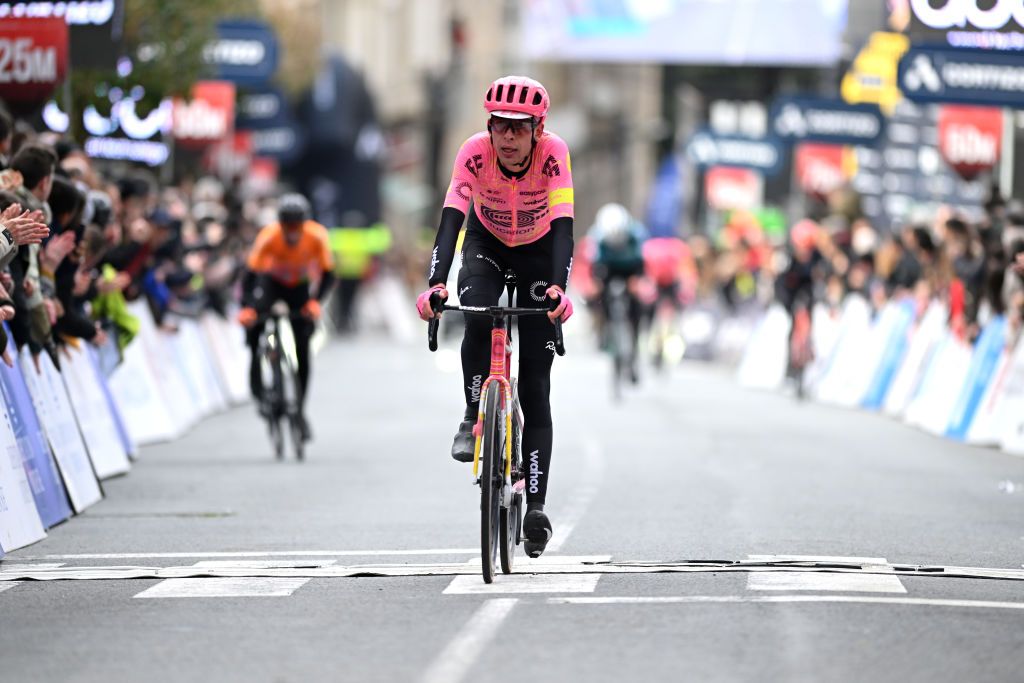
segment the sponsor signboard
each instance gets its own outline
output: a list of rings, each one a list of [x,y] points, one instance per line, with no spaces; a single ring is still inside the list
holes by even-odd
[[[40,104],[46,100],[56,87],[64,78],[68,63],[68,30],[66,22],[62,18],[51,17],[47,18],[24,18],[0,20],[0,97],[8,101],[29,104]]]
[[[719,136],[707,130],[702,130],[695,133],[687,143],[685,149],[687,157],[698,167],[707,168],[714,166],[730,166],[757,170],[767,174],[774,174],[780,169],[783,159],[783,151],[779,142],[769,138],[758,140],[737,137]]]
[[[0,1],[0,24],[19,19],[57,19],[66,23],[69,28],[70,42],[70,60],[75,68],[113,68],[120,54],[123,31],[124,0],[93,0],[49,1],[32,0],[28,1]]]
[[[906,0],[904,12],[910,12],[905,18],[910,36],[916,41],[941,42],[955,48],[973,48],[1003,50],[1024,50],[1024,5],[1018,0]]]
[[[773,104],[769,117],[771,133],[783,140],[824,142],[838,144],[872,145],[878,142],[884,132],[885,121],[877,105],[867,104],[849,104],[840,100],[835,100],[785,97],[777,99]]]
[[[276,35],[271,27],[262,21],[245,19],[232,19],[219,22],[217,26],[217,37],[207,45],[204,51],[204,60],[213,67],[217,79],[230,81],[240,85],[247,84],[252,85],[265,83],[272,77],[278,67],[279,53]]]
[[[899,86],[906,98],[915,102],[956,103],[1019,108],[1024,108],[1024,59],[1018,54],[973,50],[962,50],[913,46],[899,62]]]
[[[998,161],[1001,149],[1003,128],[1003,116],[1002,109],[961,105],[942,105],[938,112],[939,149],[944,159],[961,177],[968,179],[976,177],[979,173],[992,169]]]

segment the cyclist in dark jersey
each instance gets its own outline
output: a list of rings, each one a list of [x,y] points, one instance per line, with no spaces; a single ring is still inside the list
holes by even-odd
[[[553,319],[568,320],[573,305],[565,293],[573,254],[573,191],[569,153],[564,141],[543,129],[549,105],[549,94],[539,82],[525,77],[510,76],[497,79],[486,92],[484,105],[490,116],[486,131],[474,135],[463,144],[457,156],[433,251],[428,276],[429,288],[418,297],[417,309],[424,321],[436,316],[428,301],[433,293],[447,299],[445,287],[462,223],[469,215],[458,279],[458,294],[461,305],[496,306],[504,287],[506,270],[517,274],[517,306],[547,308],[550,302],[559,302],[548,318],[532,317],[519,319],[519,388],[525,423],[522,445],[526,479],[527,510],[523,524],[526,553],[532,557],[540,556],[552,534],[552,526],[544,510],[553,439],[550,403],[550,374],[555,348]],[[462,462],[473,461],[474,433],[482,383],[488,375],[490,354],[490,320],[472,317],[467,320],[462,352],[466,410],[452,447],[452,458]]]

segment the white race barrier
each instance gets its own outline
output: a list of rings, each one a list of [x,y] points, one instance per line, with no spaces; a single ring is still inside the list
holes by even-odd
[[[0,455],[0,546],[6,551],[15,550],[40,540],[46,536],[43,523],[38,512],[22,459],[15,435],[5,410],[0,421],[0,447],[3,451]]]
[[[936,435],[944,434],[949,424],[953,410],[968,377],[972,356],[971,347],[951,332],[947,331],[934,352],[917,393],[908,406],[904,417],[908,423]]]
[[[1024,455],[1024,338],[1018,341],[1015,349],[1011,356],[1006,376],[1003,385],[1003,391],[998,411],[998,429],[1000,446],[1006,451],[1020,455]]]
[[[102,499],[102,493],[72,411],[63,382],[47,353],[41,353],[38,358],[41,372],[37,373],[30,351],[26,346],[19,357],[21,369],[45,434],[49,442],[73,507],[76,512],[80,512]]]
[[[66,354],[62,356],[61,374],[73,409],[97,477],[102,480],[117,475],[127,473],[131,467],[128,456],[117,430],[94,368],[84,349],[76,349],[68,346]]]
[[[929,307],[911,335],[909,347],[884,400],[884,409],[887,414],[894,416],[903,416],[908,406],[920,387],[931,356],[944,336],[948,310],[944,305],[935,301]]]
[[[785,380],[788,353],[789,336],[791,324],[789,316],[781,306],[773,305],[768,310],[755,329],[738,369],[738,380],[741,386],[758,389],[779,389]]]
[[[1000,442],[1000,417],[1001,407],[1005,399],[1005,385],[1010,370],[1011,352],[1004,350],[1000,357],[995,370],[972,421],[966,435],[966,442],[973,445],[998,446]]]
[[[841,319],[839,314],[835,313],[823,304],[816,304],[812,310],[812,324],[811,339],[814,356],[812,361],[805,370],[804,381],[809,392],[813,393],[827,372],[841,336]]]
[[[866,391],[872,375],[872,370],[864,366],[872,360],[864,351],[869,345],[872,327],[870,306],[864,298],[857,295],[851,295],[844,303],[839,325],[839,339],[828,363],[828,368],[814,389],[814,397],[821,402],[850,407],[857,405]]]
[[[228,407],[229,401],[223,390],[211,353],[206,347],[199,325],[195,320],[188,319],[180,321],[178,337],[179,360],[187,375],[193,378],[200,393],[200,400],[203,413],[207,415],[224,410]]]
[[[138,444],[143,445],[169,440],[176,436],[177,430],[166,404],[155,374],[147,361],[142,343],[136,338],[125,348],[122,362],[110,377],[108,383],[112,394],[124,418],[125,425],[133,441]]]
[[[129,304],[129,311],[140,321],[140,328],[136,338],[133,342],[141,344],[145,358],[155,376],[169,416],[174,427],[174,437],[178,436],[197,422],[199,418],[199,413],[181,368],[176,365],[173,353],[166,342],[162,333],[158,331],[147,303],[141,299]]]
[[[243,329],[238,324],[233,324],[211,313],[207,313],[200,318],[200,326],[206,349],[212,354],[214,366],[217,370],[221,385],[229,402],[236,404],[248,400],[249,396],[248,371],[249,353]]]

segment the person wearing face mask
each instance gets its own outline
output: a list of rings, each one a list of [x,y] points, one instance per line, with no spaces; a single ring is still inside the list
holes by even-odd
[[[427,274],[428,288],[417,299],[417,311],[424,321],[439,315],[430,304],[431,295],[447,300],[446,284],[461,226],[468,217],[457,293],[462,306],[496,306],[504,289],[507,271],[516,273],[516,305],[520,307],[553,308],[548,315],[518,319],[520,397],[525,420],[522,449],[531,459],[531,472],[537,471],[536,486],[529,486],[523,530],[527,555],[538,557],[552,536],[552,526],[544,510],[553,439],[550,400],[550,376],[555,346],[555,319],[568,320],[574,308],[565,291],[572,263],[574,202],[570,157],[565,141],[544,129],[550,101],[546,88],[534,79],[510,75],[494,81],[484,95],[484,107],[488,114],[487,129],[465,140],[457,155]],[[452,446],[451,456],[459,462],[473,462],[473,428],[478,411],[481,381],[488,376],[491,321],[482,317],[467,318],[462,355],[466,409]]]
[[[300,419],[304,441],[312,437],[304,411],[310,371],[310,340],[321,313],[321,302],[329,292],[334,281],[333,262],[326,227],[310,219],[310,205],[304,196],[293,193],[284,195],[278,201],[278,221],[263,228],[258,235],[248,256],[242,283],[243,293],[243,307],[238,316],[239,321],[247,330],[247,342],[251,350],[250,385],[252,395],[262,410],[263,387],[257,347],[260,335],[258,321],[279,299],[288,304],[295,338]]]

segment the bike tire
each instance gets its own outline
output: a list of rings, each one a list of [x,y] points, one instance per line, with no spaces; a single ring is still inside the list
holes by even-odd
[[[499,543],[500,509],[503,481],[504,449],[504,409],[500,384],[492,383],[485,394],[480,456],[481,520],[481,561],[483,581],[488,584],[493,582],[495,574],[495,562]]]
[[[500,511],[500,530],[501,534],[499,546],[501,570],[505,574],[511,574],[513,569],[516,546],[519,542],[519,531],[521,526],[522,506],[522,493],[513,493],[511,503],[508,507],[501,506]],[[522,477],[521,466],[521,451],[520,436],[523,430],[515,410],[513,414],[512,453],[512,475]],[[514,390],[513,406],[517,404],[518,400]]]
[[[272,446],[276,460],[283,460],[285,449],[283,431],[280,424],[280,420],[275,416],[271,416],[268,420],[268,424]]]
[[[305,458],[305,444],[299,419],[298,414],[294,414],[289,417],[289,431],[295,456],[298,462],[303,462]]]

